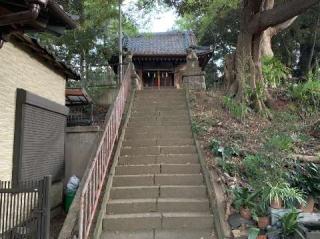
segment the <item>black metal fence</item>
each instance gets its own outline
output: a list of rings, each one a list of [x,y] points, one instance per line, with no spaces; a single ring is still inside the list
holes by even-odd
[[[51,177],[46,177],[42,180],[18,183],[20,185],[14,186],[10,181],[0,181],[0,239],[49,239],[50,221],[50,210],[49,195],[51,184]]]

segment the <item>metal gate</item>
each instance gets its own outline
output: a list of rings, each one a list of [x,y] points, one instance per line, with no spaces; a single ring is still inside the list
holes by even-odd
[[[11,182],[7,181],[0,181],[0,239],[49,239],[50,219],[50,212],[49,195],[51,184],[51,175],[41,180],[26,182],[21,182],[17,187],[13,187]]]

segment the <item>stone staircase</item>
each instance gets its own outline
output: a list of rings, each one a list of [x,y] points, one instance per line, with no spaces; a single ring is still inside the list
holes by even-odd
[[[114,178],[109,201],[107,205],[107,214],[103,221],[103,228],[102,239],[205,239],[212,239],[213,217],[210,212],[209,203],[192,135],[184,91],[172,89],[164,89],[162,90],[146,90],[137,92],[132,112],[126,132],[119,161]]]

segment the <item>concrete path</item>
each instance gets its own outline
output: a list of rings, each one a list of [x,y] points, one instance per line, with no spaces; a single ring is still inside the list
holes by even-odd
[[[209,203],[192,135],[184,92],[173,89],[165,89],[163,90],[146,90],[137,92],[132,113],[126,133],[111,191],[110,199],[107,205],[107,214],[104,219],[102,239],[212,239],[213,217],[210,213]]]

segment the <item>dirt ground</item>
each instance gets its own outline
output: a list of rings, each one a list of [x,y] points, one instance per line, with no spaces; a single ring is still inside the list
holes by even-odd
[[[198,137],[206,149],[211,139],[215,139],[228,146],[237,146],[241,152],[254,153],[258,152],[261,148],[272,135],[279,133],[285,133],[294,138],[300,136],[304,140],[297,140],[294,144],[293,153],[303,155],[316,156],[320,151],[320,144],[319,139],[313,137],[311,127],[320,117],[319,113],[302,118],[297,111],[296,107],[292,103],[279,99],[275,103],[273,111],[273,119],[270,120],[258,114],[251,112],[241,121],[232,116],[224,106],[223,101],[224,94],[222,90],[215,90],[213,91],[192,93],[190,97],[194,122],[200,127]],[[212,156],[210,152],[206,151],[209,157]]]
[[[50,239],[57,239],[61,230],[66,217],[66,215],[63,211],[62,213],[58,215],[51,219],[50,228]]]

